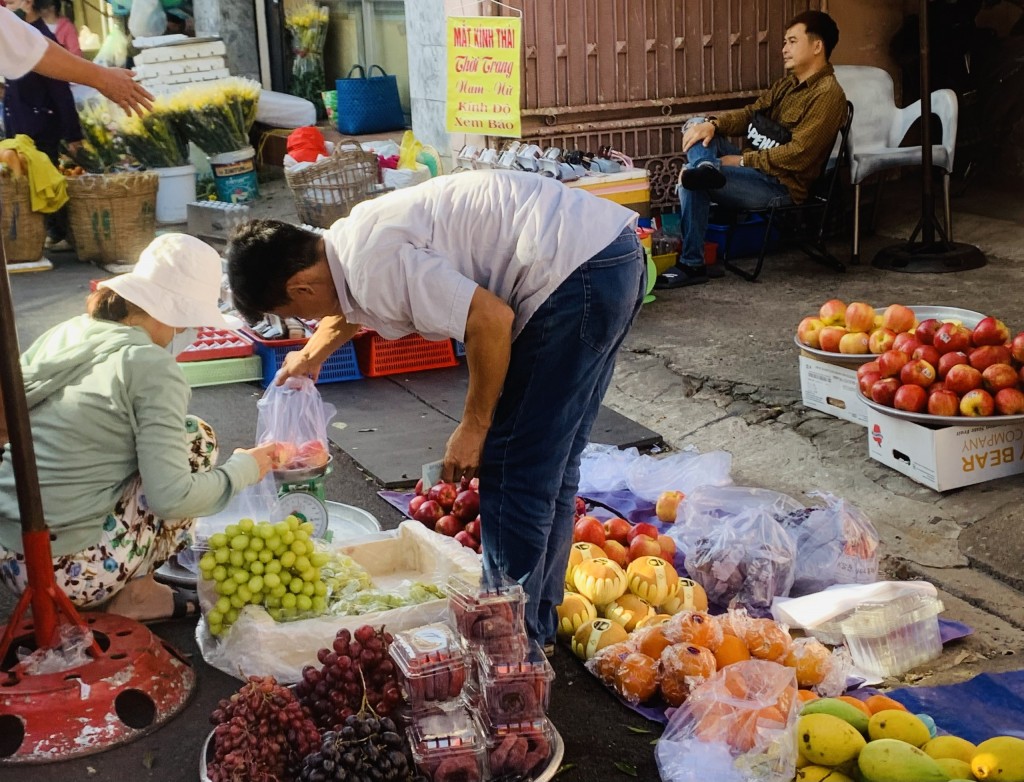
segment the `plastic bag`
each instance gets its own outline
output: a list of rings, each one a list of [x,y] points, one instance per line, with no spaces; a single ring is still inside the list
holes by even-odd
[[[789,782],[794,778],[797,748],[792,736],[800,708],[794,670],[772,662],[753,660],[730,664],[692,691],[685,704],[673,713],[663,734],[656,746],[656,757],[661,778],[665,782]]]
[[[308,377],[290,378],[280,385],[271,384],[258,403],[257,446],[274,441],[281,445],[275,467],[287,470],[301,469],[324,466],[330,459],[328,447],[327,426],[336,413],[335,406],[324,403],[312,380]]]
[[[167,30],[167,21],[165,12],[159,0],[133,0],[128,22],[128,28],[134,39],[162,36]]]
[[[92,632],[72,624],[62,624],[58,629],[59,643],[53,648],[40,648],[30,652],[22,646],[17,649],[17,657],[25,675],[42,675],[62,672],[85,664],[91,661],[88,651],[94,641]]]
[[[629,466],[641,456],[636,448],[620,449],[614,446],[590,443],[586,446],[581,456],[579,488],[580,493],[619,491],[626,488],[626,473]]]
[[[417,141],[412,131],[406,130],[403,135],[400,147],[399,156],[398,169],[411,169],[415,170],[417,167],[417,156],[423,148],[422,142]]]
[[[776,517],[795,540],[798,555],[795,581],[790,594],[797,596],[815,593],[835,584],[860,584],[873,583],[877,578],[879,536],[872,523],[864,513],[844,500],[828,493],[811,492],[810,496],[822,498],[826,503],[825,508],[799,508]]]
[[[702,454],[692,449],[659,457],[644,456],[631,463],[626,475],[626,487],[639,497],[654,503],[664,490],[679,490],[688,495],[701,486],[726,486],[731,484],[731,454],[724,451],[714,451]]]
[[[93,60],[95,64],[111,67],[125,67],[127,60],[129,43],[127,38],[118,27],[112,26],[104,39],[102,44]]]
[[[431,177],[430,169],[425,165],[416,163],[415,168],[381,169],[383,183],[387,188],[398,189],[409,187],[428,181]]]

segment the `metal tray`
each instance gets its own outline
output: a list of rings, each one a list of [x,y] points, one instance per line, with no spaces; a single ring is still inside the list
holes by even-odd
[[[908,305],[914,312],[919,322],[931,318],[942,320],[959,320],[968,328],[972,329],[986,316],[974,311],[952,307],[925,305]],[[794,342],[800,349],[816,357],[828,360],[829,362],[856,365],[866,363],[877,358],[877,354],[843,354],[816,349],[803,345],[794,333]]]
[[[858,391],[860,398],[867,406],[880,413],[887,416],[926,425],[941,427],[955,426],[962,427],[995,426],[1005,424],[1024,422],[1024,414],[1006,415],[997,415],[980,417],[958,416],[937,416],[924,413],[917,413],[900,410],[882,405],[863,395]]]
[[[563,739],[552,724],[552,753],[546,767],[536,776],[532,778],[532,782],[549,782],[554,778],[562,764],[565,749]],[[200,755],[199,774],[200,782],[210,782],[207,772],[207,763],[212,754],[212,745],[213,731],[211,731],[204,742]]]

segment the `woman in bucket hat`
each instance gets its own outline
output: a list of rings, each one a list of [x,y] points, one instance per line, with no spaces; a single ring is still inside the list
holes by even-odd
[[[195,612],[194,593],[185,595],[155,581],[151,573],[169,557],[189,544],[193,519],[219,512],[239,490],[260,481],[270,468],[274,445],[238,451],[218,467],[215,433],[203,420],[186,414],[191,390],[174,357],[194,340],[199,326],[231,327],[218,309],[222,261],[214,249],[192,236],[168,233],[155,239],[143,252],[133,271],[103,282],[87,301],[87,313],[55,326],[34,342],[21,358],[45,517],[50,530],[57,582],[78,607],[100,607],[141,621]],[[0,462],[0,582],[18,594],[26,584],[15,479],[9,458]]]

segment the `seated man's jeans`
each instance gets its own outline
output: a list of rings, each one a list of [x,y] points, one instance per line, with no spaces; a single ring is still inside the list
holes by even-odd
[[[679,262],[686,265],[699,266],[704,264],[704,244],[711,203],[742,210],[753,210],[790,204],[791,200],[787,188],[774,177],[752,167],[730,166],[721,166],[718,159],[727,155],[740,155],[740,150],[723,137],[716,135],[707,148],[698,142],[687,151],[688,167],[693,167],[703,162],[710,162],[724,174],[727,182],[721,189],[692,191],[679,186],[677,190],[681,208],[681,225],[683,244],[682,254]]]

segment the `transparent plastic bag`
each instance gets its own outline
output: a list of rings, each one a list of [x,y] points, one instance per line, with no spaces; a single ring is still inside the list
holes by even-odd
[[[104,39],[102,44],[93,60],[94,63],[110,67],[125,67],[127,60],[129,42],[124,33],[116,26],[112,26]]]
[[[668,533],[684,551],[693,547],[697,540],[719,524],[721,520],[736,516],[753,509],[763,509],[776,518],[803,508],[803,504],[785,494],[760,488],[735,486],[704,486],[688,493],[684,502],[679,505],[676,523]]]
[[[792,734],[801,709],[794,670],[769,661],[753,660],[729,665],[695,688],[682,706],[673,713],[663,734],[656,746],[656,757],[661,778],[665,782],[789,782],[794,778],[797,749]]]
[[[798,555],[795,581],[791,592],[793,596],[806,595],[823,590],[835,584],[861,584],[872,583],[877,580],[879,536],[870,519],[860,510],[845,500],[824,492],[810,492],[809,496],[821,498],[827,505],[822,508],[799,508],[777,516],[778,520],[794,539]]]
[[[22,646],[17,649],[17,657],[25,675],[42,675],[62,672],[85,664],[91,661],[88,651],[94,641],[92,632],[76,625],[65,623],[58,628],[59,643],[55,647],[37,649],[30,652]]]
[[[620,449],[614,446],[590,443],[586,447],[581,455],[579,493],[619,491],[626,488],[625,477],[629,466],[641,456],[636,448]]]
[[[328,447],[327,426],[336,413],[334,406],[324,403],[311,378],[288,378],[282,385],[271,384],[258,403],[257,445],[273,442],[281,444],[275,467],[286,470],[304,469],[325,466],[330,459]]]
[[[165,12],[160,0],[133,0],[128,21],[128,29],[134,38],[146,38],[164,35],[167,28],[167,20]]]
[[[686,450],[660,457],[642,456],[630,464],[626,476],[626,487],[636,495],[650,502],[655,502],[660,494],[667,490],[677,490],[688,494],[703,486],[726,486],[732,483],[730,475],[732,455],[724,451],[714,451],[702,454],[693,449]]]

